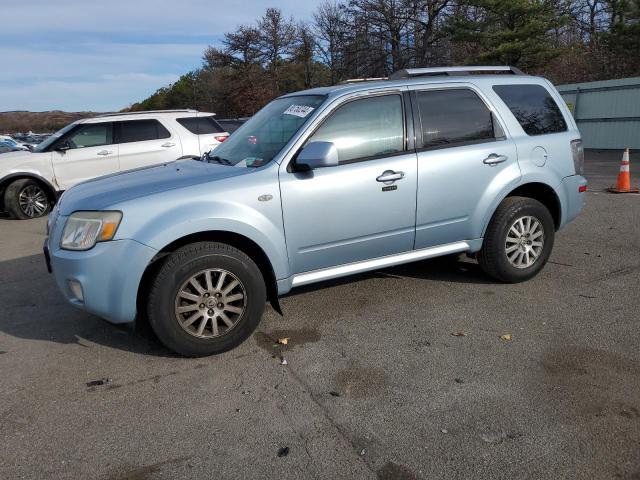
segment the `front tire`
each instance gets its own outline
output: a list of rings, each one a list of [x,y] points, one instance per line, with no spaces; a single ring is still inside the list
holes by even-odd
[[[540,272],[548,260],[554,243],[555,228],[553,219],[548,209],[541,203],[535,199],[524,197],[507,197],[498,207],[491,220],[486,232],[482,248],[478,255],[478,261],[481,267],[486,274],[500,281],[507,283],[515,283],[525,281],[533,277]]]
[[[150,326],[163,344],[180,355],[196,357],[221,353],[236,347],[251,335],[261,320],[266,303],[266,289],[263,277],[255,262],[240,250],[225,244],[209,242],[201,242],[185,246],[170,255],[158,272],[150,288],[147,307]]]
[[[6,189],[4,195],[4,202],[5,208],[13,218],[24,220],[36,218],[44,216],[49,212],[51,205],[47,193],[41,184],[31,179],[19,179],[11,183]]]

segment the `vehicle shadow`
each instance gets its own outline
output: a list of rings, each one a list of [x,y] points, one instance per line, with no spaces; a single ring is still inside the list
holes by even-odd
[[[113,325],[102,319],[74,307],[65,300],[55,284],[54,278],[48,274],[42,255],[32,255],[12,260],[0,262],[0,275],[3,287],[0,291],[0,332],[18,338],[54,342],[62,344],[75,344],[85,347],[90,347],[94,344],[135,353],[166,357],[177,356],[161,345],[145,322],[140,322],[122,325]]]
[[[139,354],[163,357],[177,357],[158,341],[145,320],[123,325],[114,325],[70,305],[59,292],[52,276],[47,273],[42,255],[32,255],[16,259],[0,262],[0,274],[4,288],[0,290],[0,332],[18,338],[79,345],[85,347],[98,345]],[[390,268],[297,288],[286,296],[293,297],[310,292],[377,278],[409,278],[442,282],[489,284],[493,282],[481,272],[477,264],[460,256],[449,256]]]

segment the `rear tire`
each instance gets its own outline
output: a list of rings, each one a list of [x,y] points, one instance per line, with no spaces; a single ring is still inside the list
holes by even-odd
[[[482,248],[477,256],[479,264],[485,273],[493,278],[506,283],[515,283],[525,281],[533,277],[540,272],[548,260],[554,243],[555,225],[549,210],[537,200],[525,197],[507,197],[498,207],[490,222],[485,235]]]
[[[147,308],[150,326],[163,344],[178,354],[190,357],[197,357],[222,353],[239,345],[251,335],[261,320],[266,302],[266,288],[261,272],[253,260],[236,248],[225,244],[209,242],[199,242],[184,247],[171,254],[159,270],[150,287]]]
[[[29,178],[16,180],[7,187],[4,194],[4,204],[7,211],[13,217],[21,220],[37,218],[48,214],[51,206],[49,198],[46,191],[41,184]]]

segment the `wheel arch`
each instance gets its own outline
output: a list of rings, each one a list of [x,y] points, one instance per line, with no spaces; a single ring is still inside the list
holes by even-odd
[[[16,180],[29,179],[36,181],[43,186],[51,203],[53,203],[58,199],[59,194],[55,187],[46,179],[36,174],[24,172],[25,173],[16,173],[10,174],[0,179],[0,206],[4,207],[4,193],[9,185]]]
[[[486,230],[498,207],[505,198],[517,196],[525,197],[534,199],[542,203],[551,213],[556,231],[560,228],[562,220],[562,207],[560,199],[555,189],[546,183],[536,181],[532,181],[519,185],[502,195],[499,199],[493,206],[491,213],[486,219],[482,233],[484,238]]]
[[[556,231],[559,229],[562,217],[562,209],[560,200],[555,190],[547,184],[539,182],[531,182],[519,186],[510,192],[505,198],[509,197],[518,196],[535,199],[544,205],[549,211],[551,213]]]
[[[174,240],[162,248],[151,260],[143,273],[137,295],[137,306],[138,312],[143,312],[146,307],[143,297],[144,292],[148,290],[151,281],[168,256],[180,248],[189,244],[204,241],[224,243],[239,249],[253,260],[260,270],[265,281],[269,303],[282,316],[282,312],[279,302],[276,275],[270,260],[264,250],[253,240],[239,233],[219,230],[211,230],[192,233]]]

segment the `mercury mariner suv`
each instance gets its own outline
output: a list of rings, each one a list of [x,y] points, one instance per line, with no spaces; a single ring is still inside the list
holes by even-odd
[[[278,297],[302,285],[462,251],[475,257],[486,274],[502,282],[521,282],[537,275],[549,258],[556,232],[577,216],[582,208],[586,184],[580,135],[570,112],[551,83],[509,67],[460,67],[402,70],[381,81],[357,81],[285,95],[272,101],[212,152],[199,159],[181,160],[85,182],[66,191],[49,217],[45,254],[60,289],[72,304],[117,324],[145,318],[165,346],[185,356],[202,356],[230,350],[248,338],[261,320],[267,299],[279,313]]]
[[[37,146],[32,151],[7,153],[0,156],[0,210],[6,210],[16,219],[34,218],[46,215],[61,192],[80,182],[113,173],[172,161],[182,156],[199,156],[224,141],[228,135],[213,118],[213,114],[191,110],[166,110],[109,114],[80,120],[68,125]]]

